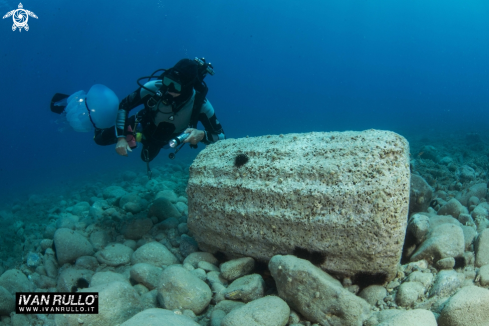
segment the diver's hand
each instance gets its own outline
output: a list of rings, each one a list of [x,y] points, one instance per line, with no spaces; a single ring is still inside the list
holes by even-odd
[[[185,143],[189,143],[193,145],[197,145],[204,137],[205,136],[205,132],[204,131],[192,128],[187,128],[185,131],[185,133],[189,133],[190,135],[182,142]]]
[[[116,151],[119,155],[124,156],[128,156],[127,151],[132,152],[132,151],[125,138],[118,138],[118,140],[116,146]]]

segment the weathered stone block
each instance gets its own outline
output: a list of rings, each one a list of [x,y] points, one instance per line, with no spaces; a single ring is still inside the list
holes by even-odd
[[[324,259],[321,267],[331,273],[353,275],[359,272],[384,274],[388,280],[395,276],[403,245],[408,212],[410,179],[408,142],[402,137],[390,131],[369,130],[361,132],[340,132],[279,135],[237,139],[228,139],[209,146],[199,154],[190,168],[190,178],[188,183],[189,211],[188,227],[202,249],[209,252],[225,252],[231,257],[250,256],[266,262],[275,254],[292,254],[297,247],[319,253]],[[250,161],[241,166],[235,166],[235,160],[238,154],[246,154]]]

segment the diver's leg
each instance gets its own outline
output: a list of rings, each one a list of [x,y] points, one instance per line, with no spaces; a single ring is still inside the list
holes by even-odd
[[[161,148],[158,146],[144,144],[141,153],[141,159],[145,162],[150,162],[157,156],[160,151]]]
[[[103,146],[109,145],[116,144],[118,139],[117,138],[115,131],[115,126],[104,129],[99,129],[97,128],[95,129],[94,140],[96,144]],[[136,116],[132,116],[127,119],[127,125],[134,125],[135,117]]]
[[[117,138],[115,134],[115,130],[114,126],[109,128],[103,129],[95,129],[95,133],[94,138],[95,143],[102,146],[111,145],[117,143]]]

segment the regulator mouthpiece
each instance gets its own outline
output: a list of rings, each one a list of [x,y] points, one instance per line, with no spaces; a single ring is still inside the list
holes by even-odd
[[[182,134],[169,141],[169,146],[172,148],[174,148],[181,144],[190,134],[188,133],[182,133]]]

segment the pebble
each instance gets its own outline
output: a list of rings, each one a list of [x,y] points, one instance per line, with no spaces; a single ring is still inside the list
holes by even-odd
[[[479,270],[479,275],[480,285],[485,287],[488,286],[489,286],[489,264],[482,266]]]
[[[226,290],[224,295],[226,299],[235,300],[240,300],[244,302],[249,302],[257,299],[263,297],[264,293],[264,286],[265,284],[263,278],[258,274],[252,274],[237,279],[230,284]]]
[[[198,268],[200,268],[207,272],[212,271],[218,272],[221,270],[218,267],[208,262],[204,261],[200,261],[198,264]]]
[[[203,252],[193,252],[186,257],[183,263],[186,264],[186,263],[190,264],[195,268],[197,268],[200,261],[205,261],[215,265],[219,262],[218,261],[211,253]]]
[[[437,261],[436,263],[436,267],[441,270],[449,270],[454,268],[455,264],[455,259],[452,257],[447,257],[449,258],[444,258]]]
[[[238,278],[248,274],[252,272],[255,266],[255,262],[253,258],[249,257],[243,257],[245,258],[234,259],[224,263],[220,267],[222,277],[230,281],[232,281]]]

